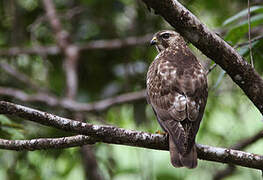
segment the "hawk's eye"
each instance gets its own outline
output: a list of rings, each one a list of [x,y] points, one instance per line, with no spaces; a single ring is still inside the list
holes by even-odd
[[[169,39],[170,38],[170,34],[169,33],[165,33],[160,36],[164,39]]]

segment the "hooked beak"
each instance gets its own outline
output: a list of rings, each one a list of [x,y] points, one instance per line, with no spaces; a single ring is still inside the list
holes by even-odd
[[[151,41],[150,40],[150,45],[156,45],[157,43],[158,42],[156,37],[153,37]]]

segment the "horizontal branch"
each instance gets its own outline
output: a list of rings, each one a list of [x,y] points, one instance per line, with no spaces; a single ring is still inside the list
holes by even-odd
[[[70,111],[81,112],[96,112],[103,111],[115,105],[121,104],[124,103],[128,103],[139,100],[145,99],[145,90],[143,90],[136,92],[127,93],[117,96],[98,101],[91,103],[82,103],[69,99],[66,98],[60,99],[52,95],[40,92],[32,95],[30,95],[20,90],[19,90],[12,88],[0,87],[0,95],[14,98],[24,102],[38,102],[43,103],[49,106],[50,107],[60,107],[66,109]]]
[[[6,114],[13,115],[44,125],[57,128],[62,130],[76,133],[90,136],[96,138],[103,139],[103,142],[110,143],[114,140],[117,144],[132,145],[136,142],[138,146],[156,149],[160,146],[160,141],[162,147],[166,147],[167,143],[164,136],[160,135],[156,135],[137,131],[126,130],[124,129],[111,126],[106,126],[94,125],[64,118],[47,113],[19,105],[3,101],[0,101],[0,114]],[[150,139],[154,141],[146,141]]]
[[[252,39],[251,38],[251,42],[247,41],[247,42],[240,43],[235,45],[234,48],[237,48],[249,45],[249,43],[252,43],[257,41],[263,39],[263,35],[261,35],[256,37]]]
[[[106,50],[117,49],[130,46],[142,45],[143,44],[149,43],[150,39],[151,39],[153,34],[151,33],[140,36],[133,36],[121,39],[104,40],[100,40],[90,41],[90,42],[86,44],[82,44],[80,47],[80,50],[96,50],[101,49]]]
[[[129,37],[122,39],[102,40],[96,40],[87,42],[89,43],[76,44],[76,45],[80,51],[95,50],[109,50],[138,45],[141,45],[149,42],[152,36],[152,34],[147,34],[143,36],[135,36]],[[23,47],[13,47],[6,49],[0,49],[0,56],[14,56],[22,54],[36,55],[40,54],[45,55],[55,55],[61,53],[60,47],[56,46],[35,46],[27,48]]]
[[[12,150],[21,151],[27,150],[31,151],[38,150],[49,149],[66,148],[80,146],[89,144],[93,144],[97,142],[102,142],[114,144],[124,144],[121,143],[113,137],[113,138],[106,140],[103,138],[99,138],[82,135],[77,135],[75,136],[66,137],[58,138],[43,138],[27,140],[12,140],[0,139],[0,149]],[[259,164],[263,162],[263,157],[253,154],[235,150],[215,147],[198,144],[197,145],[198,158],[213,161],[225,163],[240,163],[239,165],[247,167],[259,169],[262,168]],[[128,134],[133,133],[137,136],[132,136],[131,140],[126,145],[153,149],[158,150],[168,150],[168,146],[166,136],[161,135],[157,134],[153,134],[136,131],[126,130]],[[137,145],[138,140],[143,141],[150,141],[144,145]],[[114,133],[118,133],[118,130],[124,130],[120,128],[116,128],[117,131]],[[156,144],[153,147],[152,144]],[[253,161],[259,161],[256,163]]]
[[[260,130],[260,131],[251,137],[244,139],[240,141],[234,145],[229,148],[233,149],[240,150],[244,149],[250,145],[256,142],[260,139],[263,138],[263,130]]]
[[[27,47],[12,47],[4,49],[5,48],[0,49],[0,56],[14,56],[22,54],[35,55],[55,55],[61,52],[59,48],[60,47],[54,46],[42,46],[36,45],[36,46],[25,48]]]
[[[23,91],[17,89],[5,87],[1,87],[0,85],[0,95],[2,96],[6,96],[11,97],[24,102],[39,102],[44,103],[52,107],[56,105],[58,101],[58,99],[57,99],[50,94],[46,94],[46,93],[39,92],[35,94],[31,95],[28,94]]]
[[[19,71],[18,70],[7,63],[3,61],[1,61],[0,64],[0,68],[4,71],[9,75],[13,77],[19,81],[25,84],[25,85],[30,87],[35,90],[45,92],[49,92],[48,89],[41,87],[28,76],[25,74]]]
[[[76,141],[86,141],[86,143],[102,142],[107,143],[125,145],[134,146],[153,149],[162,150],[168,150],[168,145],[167,136],[158,134],[154,134],[143,132],[123,129],[112,126],[94,125],[64,118],[22,106],[3,101],[0,101],[0,114],[6,114],[13,115],[44,125],[57,128],[63,130],[72,132],[84,135],[90,136],[91,139],[88,140],[83,137],[73,142],[77,145]],[[247,167],[258,169],[262,169],[263,160],[263,156],[245,152],[230,149],[220,148],[197,144],[198,158],[211,161],[234,164],[242,166]],[[17,139],[16,141],[9,141],[10,144],[15,144],[14,142],[18,143]],[[29,150],[33,150],[33,144]],[[22,141],[25,144],[26,139]],[[8,144],[6,140],[4,144]],[[15,150],[23,150],[19,148]],[[51,142],[49,138],[49,144]],[[4,142],[0,141],[0,144]],[[0,146],[3,147],[3,144]]]
[[[142,0],[148,7],[154,9],[155,13],[160,15],[169,23],[184,37],[188,40],[207,56],[213,60],[224,69],[236,84],[240,87],[259,110],[263,114],[263,81],[260,76],[250,64],[238,54],[238,52],[215,33],[208,29],[201,21],[182,5],[176,0]]]
[[[30,151],[47,149],[66,148],[80,146],[87,144],[94,144],[96,141],[91,137],[83,135],[78,135],[74,136],[58,138],[43,138],[27,140],[12,140],[0,139],[0,149],[12,150],[21,151],[27,150]]]

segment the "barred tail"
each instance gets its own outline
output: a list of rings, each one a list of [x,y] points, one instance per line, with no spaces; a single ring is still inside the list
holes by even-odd
[[[185,155],[181,155],[178,151],[172,138],[169,138],[169,147],[171,162],[174,167],[180,167],[195,168],[197,165],[197,154],[195,145],[194,145],[189,153]]]

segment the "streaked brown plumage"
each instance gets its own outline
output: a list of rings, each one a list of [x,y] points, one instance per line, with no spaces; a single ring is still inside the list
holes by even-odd
[[[181,36],[173,31],[167,30],[163,31],[157,32],[152,39],[151,44],[156,46],[159,53],[150,66],[147,75],[147,98],[148,102],[152,107],[162,128],[169,134],[169,147],[172,165],[175,167],[182,167],[195,168],[197,165],[197,156],[195,144],[195,139],[200,123],[202,119],[208,95],[206,71],[192,53]]]

